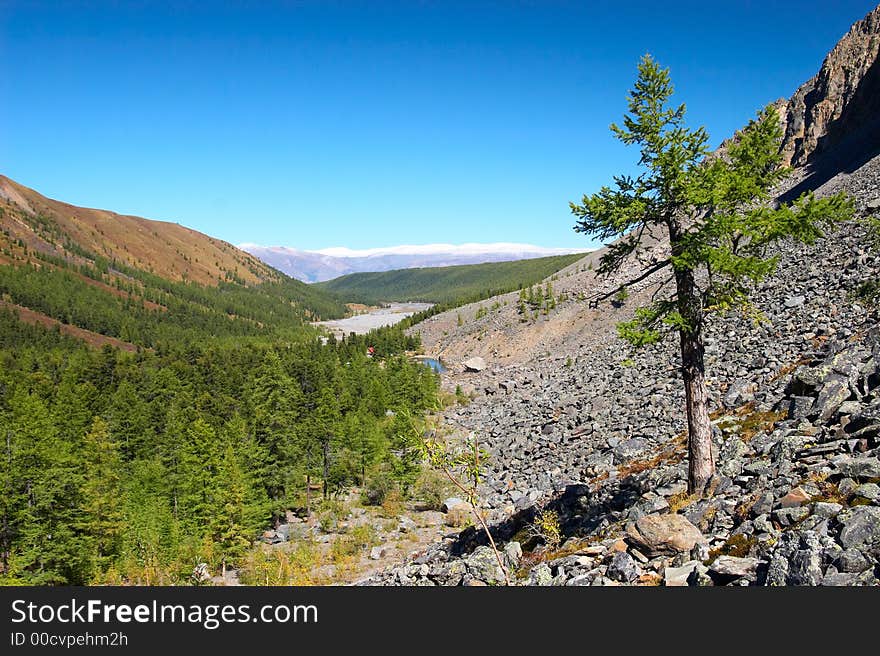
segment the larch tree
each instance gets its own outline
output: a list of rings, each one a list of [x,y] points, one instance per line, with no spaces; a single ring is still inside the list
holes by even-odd
[[[118,551],[124,516],[124,501],[122,493],[123,462],[121,458],[119,445],[111,434],[105,420],[95,416],[91,429],[84,437],[84,478],[82,486],[82,509],[84,513],[82,527],[89,539],[93,543],[94,561],[98,574],[104,569]]]
[[[739,309],[757,319],[760,315],[749,303],[750,288],[774,271],[778,259],[767,248],[780,240],[790,239],[809,244],[822,235],[822,228],[852,215],[853,203],[842,194],[820,199],[807,193],[791,204],[775,204],[770,190],[787,175],[780,152],[782,133],[779,115],[771,105],[764,109],[718,153],[710,153],[706,129],[685,126],[685,105],[670,105],[673,88],[669,73],[647,54],[638,65],[638,78],[629,95],[628,112],[621,127],[612,123],[611,130],[621,142],[640,147],[639,174],[614,176],[614,184],[569,205],[576,218],[575,231],[614,241],[600,260],[599,275],[618,273],[626,262],[637,261],[636,273],[611,294],[666,270],[670,276],[652,302],[636,310],[634,320],[618,324],[618,335],[637,347],[657,342],[672,331],[679,335],[688,429],[688,492],[702,494],[715,472],[705,374],[703,334],[707,313]],[[645,264],[643,237],[650,234],[667,242],[669,257]],[[673,291],[662,295],[668,283]]]

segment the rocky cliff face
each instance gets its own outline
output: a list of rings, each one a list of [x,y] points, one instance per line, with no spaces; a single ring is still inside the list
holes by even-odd
[[[880,5],[862,20],[856,23],[827,56],[818,74],[802,85],[783,108],[782,115],[785,126],[783,149],[786,162],[795,167],[801,167],[814,162],[820,154],[834,153],[844,160],[874,154],[880,149],[880,52]]]

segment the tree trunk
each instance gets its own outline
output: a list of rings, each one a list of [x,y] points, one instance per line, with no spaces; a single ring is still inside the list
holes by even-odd
[[[328,497],[329,461],[329,450],[330,444],[329,437],[323,441],[323,497],[326,501]]]
[[[687,418],[688,422],[688,455],[689,459],[688,490],[689,494],[702,494],[715,471],[714,460],[712,456],[711,427],[708,410],[708,404],[704,372],[702,335],[698,333],[681,331],[682,372],[685,386]]]
[[[689,269],[675,270],[678,311],[687,325],[679,330],[682,362],[682,373],[685,389],[688,430],[688,493],[702,495],[715,472],[715,466],[712,454],[712,434],[708,408],[708,397],[705,384],[704,347],[702,335],[703,317],[701,300],[695,283],[693,271]],[[670,226],[670,238],[673,254],[677,254],[679,239],[678,226]]]

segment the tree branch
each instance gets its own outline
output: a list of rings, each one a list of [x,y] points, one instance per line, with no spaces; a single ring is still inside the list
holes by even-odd
[[[648,268],[635,278],[620,285],[616,288],[603,294],[599,294],[595,295],[588,300],[591,302],[598,302],[609,298],[617,294],[621,291],[635,284],[644,280],[667,266],[671,265],[671,260],[667,259],[660,262]]]

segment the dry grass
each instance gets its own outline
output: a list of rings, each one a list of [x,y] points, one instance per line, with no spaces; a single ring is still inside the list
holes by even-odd
[[[0,226],[10,231],[12,239],[21,238],[33,249],[45,250],[42,238],[14,218],[13,214],[35,212],[54,220],[62,232],[85,249],[136,268],[149,270],[162,277],[173,280],[185,279],[207,285],[216,285],[229,270],[248,283],[256,283],[276,279],[277,275],[267,266],[254,257],[229,244],[174,223],[121,215],[109,211],[78,207],[47,198],[35,191],[0,176],[0,185],[7,196],[14,199],[0,219]]]
[[[772,383],[790,374],[800,366],[807,364],[811,361],[809,357],[802,357],[795,361],[782,366],[768,379],[768,382]]]
[[[687,433],[684,431],[671,440],[665,447],[657,452],[652,456],[646,458],[633,460],[618,467],[618,476],[622,479],[635,474],[651,469],[655,468],[663,464],[676,464],[680,462],[685,458],[687,451],[686,447],[687,443]]]
[[[735,410],[729,420],[719,422],[718,427],[723,431],[728,432],[735,428],[738,435],[745,442],[749,442],[760,433],[770,432],[778,421],[784,420],[788,413],[781,411],[756,411],[754,402],[743,405]]]
[[[668,499],[669,509],[670,513],[677,513],[681,510],[691,505],[695,502],[700,499],[700,495],[696,494],[689,494],[685,491],[671,495]]]

